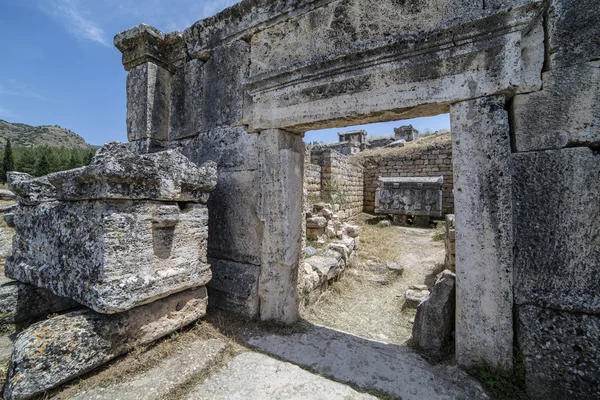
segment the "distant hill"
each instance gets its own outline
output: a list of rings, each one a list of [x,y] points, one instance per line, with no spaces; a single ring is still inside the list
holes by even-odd
[[[69,149],[88,149],[93,148],[82,137],[71,131],[57,126],[42,126],[36,127],[19,123],[10,123],[0,119],[0,147],[4,147],[7,139],[10,138],[13,147],[36,147],[40,146],[61,147]]]

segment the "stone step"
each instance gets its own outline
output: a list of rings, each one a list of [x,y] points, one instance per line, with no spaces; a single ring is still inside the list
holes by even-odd
[[[343,384],[335,382],[303,370],[297,366],[257,353],[248,352],[238,355],[226,366],[205,381],[194,388],[187,397],[188,400],[285,400],[302,400],[306,399],[317,400],[368,400],[377,398],[370,395],[358,392]]]
[[[70,399],[75,400],[152,400],[162,398],[173,390],[206,371],[217,362],[217,358],[224,352],[226,345],[225,341],[214,339],[209,340],[197,340],[151,369],[124,382],[109,387],[95,388],[78,394]]]
[[[487,395],[479,383],[457,367],[452,365],[432,365],[420,355],[408,347],[369,340],[343,332],[320,326],[316,326],[305,332],[288,335],[267,335],[247,338],[248,344],[252,347],[281,359],[330,377],[338,381],[350,383],[354,387],[366,390],[376,389],[405,400],[461,399],[465,400],[488,399]]]

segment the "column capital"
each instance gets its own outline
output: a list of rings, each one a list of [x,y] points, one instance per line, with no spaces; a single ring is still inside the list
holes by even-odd
[[[141,24],[135,27],[117,34],[114,39],[114,46],[123,53],[122,61],[126,71],[128,71],[147,62],[152,62],[172,72],[185,63],[188,59],[188,55],[183,35],[180,31],[165,34],[161,31],[155,28],[145,24]]]

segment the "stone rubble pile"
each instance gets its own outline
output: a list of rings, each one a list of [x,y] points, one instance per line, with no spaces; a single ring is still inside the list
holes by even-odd
[[[360,227],[341,222],[337,214],[332,213],[331,204],[319,203],[313,206],[312,212],[306,212],[306,230],[308,243],[312,242],[321,249],[318,250],[311,246],[305,248],[305,261],[300,265],[298,284],[298,291],[305,306],[312,304],[317,301],[321,294],[325,292],[332,283],[340,278],[346,268],[351,267],[358,259],[358,250],[360,246]]]
[[[80,304],[86,307],[30,326],[17,337],[4,392],[4,399],[27,399],[95,368],[141,344],[147,344],[204,316],[207,304],[206,286],[212,275],[207,259],[208,219],[207,200],[217,181],[216,165],[211,161],[199,167],[175,150],[143,155],[132,153],[124,143],[110,143],[100,149],[89,166],[36,178],[20,173],[9,173],[9,185],[19,198],[14,220],[16,233],[13,245],[13,254],[6,262],[5,275],[21,283]]]

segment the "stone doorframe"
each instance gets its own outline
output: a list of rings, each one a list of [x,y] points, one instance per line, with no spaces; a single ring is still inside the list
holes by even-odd
[[[408,30],[390,40],[383,36],[361,42],[342,30],[333,40],[317,29],[306,46],[306,29],[345,12],[350,19],[382,12],[363,2],[332,0],[318,1],[300,0],[277,13],[286,17],[245,19],[244,13],[225,14],[224,18],[240,19],[237,24],[221,25],[210,19],[201,21],[182,34],[165,34],[142,25],[115,38],[128,70],[128,137],[138,152],[176,146],[196,162],[215,159],[219,164],[221,178],[211,206],[213,248],[214,290],[208,297],[259,319],[290,323],[298,319],[299,296],[296,289],[302,236],[303,134],[307,130],[450,113],[453,136],[454,189],[457,231],[456,248],[457,279],[456,358],[462,366],[484,365],[511,371],[513,354],[513,218],[511,138],[506,102],[516,94],[540,90],[544,50],[541,2],[534,1],[496,13],[481,9],[479,2],[468,12],[449,1],[443,13],[436,9],[414,14],[415,21],[382,19],[380,29]],[[235,205],[257,215],[250,223],[246,213],[236,210],[246,226],[221,225],[215,220],[231,218],[221,212],[231,191],[247,201]],[[411,24],[439,14],[447,17],[437,28],[415,32]],[[220,161],[237,151],[235,160]]]

